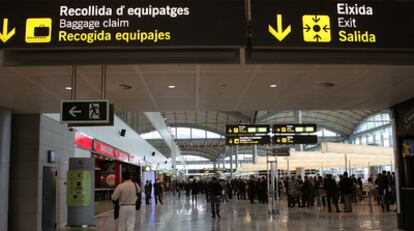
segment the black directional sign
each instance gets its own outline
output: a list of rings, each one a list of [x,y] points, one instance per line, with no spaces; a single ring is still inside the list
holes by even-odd
[[[226,136],[226,145],[263,145],[270,144],[270,136]]]
[[[254,134],[268,134],[270,131],[270,125],[262,124],[252,124],[248,125],[226,125],[226,134],[229,135],[238,135],[247,134],[245,135]]]
[[[162,0],[154,1],[146,0],[134,1],[130,0],[110,1],[78,1],[60,1],[26,2],[22,3],[14,2],[2,3],[0,10],[0,48],[103,48],[193,48],[216,47],[237,48],[246,46],[245,30],[244,2],[240,0],[182,0],[178,1]]]
[[[273,125],[273,133],[282,133],[280,134],[287,133],[312,133],[317,132],[317,125],[315,124],[277,124]]]
[[[317,136],[315,135],[282,135],[284,136],[275,135],[273,138],[273,143],[276,144],[313,144],[317,143]]]
[[[275,155],[280,156],[290,156],[290,149],[288,148],[276,148],[272,149],[272,150],[271,154],[277,156]]]
[[[414,49],[414,44],[411,40],[414,36],[414,17],[411,17],[414,6],[414,2],[390,1],[337,1],[323,0],[317,1],[295,0],[282,0],[278,1],[268,0],[252,0],[252,46],[257,49],[264,48],[299,48],[338,49],[342,48],[367,49]]]
[[[75,100],[71,101],[61,101],[61,122],[69,124],[84,125],[107,125],[111,123],[110,106],[108,100],[98,100],[84,101]]]

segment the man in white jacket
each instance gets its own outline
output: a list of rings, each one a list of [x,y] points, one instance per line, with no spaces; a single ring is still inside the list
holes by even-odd
[[[133,231],[135,225],[136,207],[136,203],[138,196],[141,191],[140,186],[132,181],[131,180],[131,175],[128,173],[124,173],[123,178],[124,182],[118,185],[112,195],[112,200],[119,200],[119,205],[120,207],[118,225],[118,231]]]

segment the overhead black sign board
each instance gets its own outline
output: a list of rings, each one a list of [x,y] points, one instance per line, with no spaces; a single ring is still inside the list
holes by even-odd
[[[3,2],[0,11],[0,48],[130,48],[166,48],[241,47],[245,47],[246,42],[245,35],[246,29],[244,11],[244,2],[239,0],[222,1],[218,0],[192,0],[170,1],[163,0],[153,1],[148,0],[136,1],[124,1],[83,1],[13,2]]]
[[[72,125],[88,125],[92,126],[101,125],[108,125],[112,123],[111,119],[110,106],[108,100],[92,100],[88,101],[80,100],[73,100],[69,101],[61,101],[61,122],[66,123]]]
[[[317,136],[315,135],[291,135],[281,136],[277,135],[273,137],[273,140],[274,144],[313,144],[317,143]]]
[[[272,149],[272,153],[271,154],[275,156],[290,156],[290,149],[288,148],[274,148],[276,149]]]
[[[252,0],[252,48],[301,48],[320,48],[324,49],[341,48],[370,49],[414,49],[414,44],[412,40],[414,33],[414,17],[411,17],[414,6],[414,2],[387,1],[307,1],[283,0],[279,1],[261,0]]]
[[[276,124],[274,125],[273,126],[273,133],[312,133],[317,132],[317,125],[315,124]]]
[[[226,136],[226,145],[263,145],[270,144],[270,136]]]
[[[268,134],[270,131],[270,125],[262,124],[252,124],[248,125],[226,125],[226,134],[228,135],[232,135],[253,134]]]

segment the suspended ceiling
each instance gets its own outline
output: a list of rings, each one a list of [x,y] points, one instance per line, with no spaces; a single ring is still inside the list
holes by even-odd
[[[109,65],[107,69],[107,97],[115,106],[116,112],[140,112],[149,111],[172,112],[194,111],[201,112],[233,111],[238,112],[294,110],[369,110],[385,109],[414,96],[414,66],[364,65],[310,65],[298,64],[284,65],[162,65]],[[17,113],[46,112],[59,112],[60,99],[70,99],[70,91],[64,89],[71,84],[71,66],[53,66],[31,67],[0,67],[0,106],[10,108]],[[78,70],[77,95],[78,99],[95,99],[100,97],[100,66],[79,66]],[[319,83],[334,83],[333,87],[323,87]],[[270,88],[270,84],[277,84],[277,88]],[[168,85],[175,85],[175,89],[169,89]]]
[[[224,135],[224,125],[230,123],[250,122],[265,123],[294,122],[293,110],[304,110],[302,122],[316,122],[320,126],[333,130],[344,136],[349,136],[357,124],[370,114],[414,97],[414,66],[392,65],[330,65],[296,64],[242,65],[172,65],[107,65],[107,87],[106,96],[115,106],[116,112],[127,113],[135,113],[147,111],[163,111],[168,126],[181,126],[202,128]],[[65,90],[71,84],[71,66],[44,66],[4,67],[0,66],[0,107],[10,108],[16,113],[54,113],[60,111],[60,99],[70,99],[71,91]],[[95,99],[100,97],[100,65],[79,66],[76,91],[78,99]],[[152,127],[148,126],[139,132],[150,131]],[[278,86],[274,88],[269,88],[273,84]],[[174,89],[167,88],[174,84]],[[0,51],[0,63],[2,58]]]

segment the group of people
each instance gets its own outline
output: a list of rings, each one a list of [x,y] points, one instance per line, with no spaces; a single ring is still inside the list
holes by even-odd
[[[164,203],[162,202],[163,196],[163,187],[161,183],[160,183],[158,179],[157,178],[155,182],[153,185],[151,180],[147,180],[144,186],[145,199],[146,203],[146,204],[150,204],[150,201],[152,197],[152,190],[154,187],[154,193],[156,206],[158,204],[158,200],[161,205]]]
[[[260,177],[258,178],[252,177],[249,179],[244,179],[239,177],[234,179],[217,179],[222,189],[222,200],[227,202],[234,197],[237,197],[238,200],[250,200],[251,203],[255,203],[255,199],[256,200],[261,203],[268,203],[267,194],[267,183],[265,177]],[[201,180],[191,179],[187,181],[177,181],[172,183],[173,194],[179,197],[181,196],[181,192],[184,192],[187,197],[191,196],[193,201],[197,202],[198,194],[204,193],[207,201],[210,202],[211,198],[209,191],[210,183],[213,181],[205,179]]]
[[[375,177],[368,178],[368,182],[364,185],[361,178],[356,178],[355,175],[349,176],[347,172],[339,176],[339,181],[337,182],[333,176],[329,174],[324,177],[318,175],[314,177],[309,176],[305,176],[303,180],[299,175],[298,177],[292,176],[291,178],[287,177],[281,181],[281,191],[286,190],[286,194],[288,195],[288,206],[291,207],[299,206],[297,207],[311,207],[317,204],[317,206],[327,206],[330,213],[332,211],[331,204],[335,206],[337,212],[341,212],[338,205],[339,202],[343,202],[345,212],[352,212],[352,203],[356,203],[368,197],[369,204],[371,204],[373,198],[375,198],[384,211],[391,211],[389,206],[395,202],[395,178],[393,174],[384,171]]]
[[[374,176],[369,177],[367,183],[364,185],[361,178],[358,178],[354,175],[348,176],[347,171],[339,176],[339,181],[336,180],[333,175],[319,176],[310,176],[306,175],[303,180],[300,176],[284,177],[278,182],[279,188],[279,195],[287,194],[288,202],[288,207],[303,207],[322,206],[327,206],[329,212],[332,212],[332,205],[334,205],[337,212],[341,212],[338,203],[343,202],[343,211],[348,212],[352,212],[352,204],[367,198],[370,205],[374,198],[384,211],[390,211],[390,204],[395,203],[395,177],[394,173],[384,171]],[[204,193],[207,201],[211,206],[211,213],[213,218],[220,217],[220,205],[221,201],[228,201],[235,196],[239,200],[250,200],[250,203],[255,203],[256,200],[261,203],[268,203],[268,189],[266,177],[251,177],[247,179],[240,178],[230,179],[219,179],[213,177],[210,179],[191,179],[187,181],[175,181],[171,182],[173,195],[181,196],[181,191],[185,192],[186,196],[191,196],[193,202],[197,203],[198,199],[198,194]],[[131,176],[125,174],[123,183],[117,186],[112,196],[113,201],[118,201],[120,207],[119,212],[119,222],[120,226],[119,230],[132,230],[135,223],[135,210],[138,209],[137,202],[140,198],[141,189],[139,185],[131,180]],[[163,204],[162,199],[163,187],[158,178],[153,185],[151,181],[146,181],[144,189],[146,204],[150,204],[152,192],[154,190],[155,203]]]

